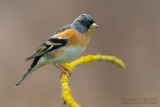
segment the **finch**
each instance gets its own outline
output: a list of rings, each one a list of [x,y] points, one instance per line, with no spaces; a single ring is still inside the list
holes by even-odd
[[[26,59],[26,61],[33,59],[34,59],[29,69],[19,81],[16,85],[17,86],[31,73],[43,66],[47,64],[51,64],[62,70],[62,72],[67,73],[64,71],[69,70],[63,66],[64,63],[69,62],[79,57],[81,54],[86,48],[90,39],[92,31],[96,28],[98,28],[98,26],[90,15],[86,14],[83,14],[78,17],[70,24],[66,26],[61,28],[52,35],[48,40],[41,44],[42,45],[38,48],[37,49],[33,55]],[[71,73],[70,71],[69,73]]]

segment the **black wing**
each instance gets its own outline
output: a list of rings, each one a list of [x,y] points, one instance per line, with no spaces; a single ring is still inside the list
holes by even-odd
[[[43,55],[54,50],[66,45],[68,41],[67,39],[63,39],[59,38],[61,39],[57,38],[50,38],[50,39],[43,43],[36,51],[33,55],[26,59],[26,61],[31,60],[32,59]]]

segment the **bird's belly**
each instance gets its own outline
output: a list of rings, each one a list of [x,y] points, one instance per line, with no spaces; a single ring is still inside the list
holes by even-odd
[[[61,53],[52,59],[51,58],[48,62],[51,64],[63,64],[67,62],[69,62],[79,57],[84,50],[86,48],[76,47],[69,47],[65,49],[63,49],[63,51]]]

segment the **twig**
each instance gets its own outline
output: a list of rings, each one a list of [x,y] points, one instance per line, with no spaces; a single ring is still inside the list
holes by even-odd
[[[91,62],[96,61],[106,61],[114,64],[123,69],[125,68],[125,66],[123,62],[119,59],[114,56],[110,56],[96,55],[92,56],[94,55],[87,55],[89,56],[82,57],[74,61],[69,64],[70,63],[66,63],[63,65],[69,69],[69,70],[73,72],[74,71],[74,67],[77,66]],[[68,75],[66,74],[62,74],[61,77],[62,94],[62,99],[63,99],[65,104],[66,104],[70,107],[79,107],[81,106],[77,104],[74,100],[71,95],[71,91],[68,85],[69,81]]]

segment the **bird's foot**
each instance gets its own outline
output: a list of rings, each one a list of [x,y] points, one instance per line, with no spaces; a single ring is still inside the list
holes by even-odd
[[[63,74],[67,74],[68,77],[70,77],[72,73],[72,71],[65,67],[61,65],[56,65],[56,67],[60,69],[62,72],[61,71],[61,75],[60,78]]]
[[[61,65],[60,65],[64,70],[65,72],[69,74],[70,77],[72,73],[72,71],[71,70]]]
[[[68,78],[70,77],[69,73],[66,71],[62,71],[60,77],[61,79],[62,75],[66,74]]]

